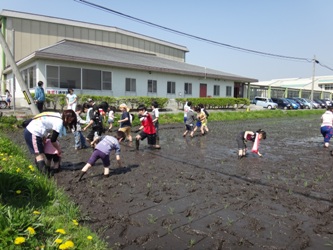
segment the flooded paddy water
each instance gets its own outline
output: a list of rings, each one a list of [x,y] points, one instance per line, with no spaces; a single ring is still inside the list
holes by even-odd
[[[60,141],[63,148],[63,165],[66,169],[55,175],[55,180],[81,209],[82,215],[80,222],[92,228],[106,241],[112,249],[318,249],[333,248],[333,186],[332,157],[329,149],[323,149],[323,141],[320,131],[320,117],[312,116],[307,118],[295,117],[238,121],[209,122],[210,133],[202,137],[198,131],[194,138],[182,137],[184,130],[183,124],[165,125],[160,128],[160,139],[161,150],[149,150],[144,140],[138,152],[126,142],[122,144],[122,158],[124,169],[116,169],[115,157],[111,154],[111,177],[102,179],[103,168],[100,160],[78,184],[75,179],[80,169],[89,158],[92,150],[86,149],[78,152],[74,150],[74,137],[68,136]],[[267,139],[260,142],[261,159],[250,152],[246,158],[238,160],[236,137],[238,133],[244,130],[256,131],[260,128],[267,132]],[[248,148],[251,149],[252,143],[248,142]]]

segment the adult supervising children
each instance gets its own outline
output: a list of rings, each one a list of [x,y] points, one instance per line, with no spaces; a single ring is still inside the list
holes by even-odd
[[[121,148],[119,142],[120,142],[125,139],[125,133],[121,131],[117,131],[115,137],[114,136],[110,136],[108,135],[96,138],[93,142],[93,143],[97,143],[95,147],[94,151],[85,166],[82,168],[78,181],[81,181],[82,177],[85,175],[89,168],[93,166],[99,158],[100,159],[101,159],[103,163],[104,167],[104,177],[109,177],[110,157],[111,152],[114,151],[116,156],[117,164],[118,162],[118,167],[121,167],[120,156]]]
[[[45,100],[45,92],[43,86],[44,83],[41,81],[40,81],[36,84],[38,85],[36,89],[35,90],[35,94],[34,101],[37,106],[38,109],[40,113],[43,112],[43,108]]]
[[[72,129],[76,130],[77,118],[75,112],[72,110],[66,110],[61,114],[54,112],[44,112],[34,117],[24,130],[24,136],[25,140],[30,152],[35,155],[36,164],[38,169],[43,173],[48,174],[50,173],[50,166],[46,166],[43,138],[51,130],[51,142],[54,147],[57,151],[60,158],[61,156],[61,150],[57,142],[58,136],[66,135],[66,129]]]

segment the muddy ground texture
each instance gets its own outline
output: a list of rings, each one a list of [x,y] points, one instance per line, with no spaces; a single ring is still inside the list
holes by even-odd
[[[121,155],[124,169],[117,169],[114,155],[111,155],[111,177],[102,178],[103,170],[101,160],[91,169],[80,183],[76,181],[79,172],[90,156],[92,149],[85,149],[78,152],[74,151],[74,139],[72,135],[60,139],[62,148],[66,151],[63,155],[62,171],[54,176],[59,187],[63,189],[82,210],[82,217],[79,221],[98,233],[109,245],[112,249],[276,249],[324,249],[333,247],[333,186],[332,157],[329,149],[323,149],[323,141],[320,131],[320,117],[312,116],[308,118],[265,119],[249,121],[208,122],[210,132],[202,137],[198,131],[194,138],[183,138],[184,124],[160,126],[161,150],[148,149],[146,141],[142,142],[138,152],[126,142],[122,143]],[[263,128],[267,133],[267,140],[261,141],[260,150],[264,157],[260,158],[250,152],[246,158],[237,160],[237,152],[236,135],[242,130],[255,130]],[[250,149],[252,144],[248,143]]]

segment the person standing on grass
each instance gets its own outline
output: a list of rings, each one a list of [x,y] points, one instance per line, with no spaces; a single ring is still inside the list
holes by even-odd
[[[117,131],[115,137],[114,136],[110,136],[108,135],[96,138],[95,139],[92,143],[96,145],[92,154],[85,166],[82,168],[78,181],[81,181],[83,176],[87,173],[88,169],[94,165],[98,159],[101,159],[103,163],[104,167],[104,177],[109,177],[110,157],[111,151],[114,151],[116,156],[117,164],[118,162],[118,167],[121,167],[120,154],[121,151],[120,142],[124,140],[126,136],[124,132],[120,131]]]
[[[57,142],[58,136],[66,135],[66,129],[72,129],[76,130],[77,120],[76,113],[72,110],[64,110],[62,114],[55,112],[44,112],[40,114],[35,116],[25,128],[24,131],[24,137],[27,145],[30,152],[35,155],[35,160],[38,168],[41,172],[45,174],[50,175],[50,166],[46,164],[44,146],[43,141],[43,137],[49,132],[47,131],[52,131],[51,136],[51,142],[54,147],[57,151],[60,158],[62,152]]]
[[[162,148],[156,142],[156,130],[153,121],[152,116],[147,112],[147,108],[143,105],[139,105],[138,109],[140,121],[141,121],[141,125],[139,128],[140,133],[136,136],[136,150],[138,150],[139,149],[140,141],[141,140],[147,139],[149,147],[157,149],[158,149]]]
[[[77,95],[75,94],[73,89],[71,88],[68,89],[68,94],[66,95],[67,109],[73,109],[71,110],[76,111],[77,99]]]
[[[35,96],[34,101],[37,106],[38,109],[40,113],[43,112],[43,108],[46,97],[45,99],[45,92],[43,86],[44,83],[41,81],[40,81],[36,84],[38,85],[36,89],[35,90]]]
[[[333,107],[328,107],[326,111],[321,117],[321,126],[320,130],[322,135],[324,139],[324,148],[328,148],[329,146],[330,139],[332,138],[333,134],[333,115],[332,110],[333,112]]]
[[[10,110],[11,106],[10,107],[11,103],[12,96],[7,88],[5,91],[5,99],[7,103],[7,106]]]

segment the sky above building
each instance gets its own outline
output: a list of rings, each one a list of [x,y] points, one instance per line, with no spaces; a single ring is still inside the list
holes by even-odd
[[[242,76],[255,78],[261,81],[284,78],[303,78],[307,77],[333,75],[333,34],[332,30],[333,22],[333,0],[210,0],[206,1],[192,0],[177,1],[173,0],[164,1],[148,0],[83,0],[0,0],[0,8],[10,10],[111,26],[185,46],[190,50],[185,57],[187,63],[201,66]],[[101,6],[102,8],[92,7],[90,3]],[[314,57],[319,63],[314,64]]]

